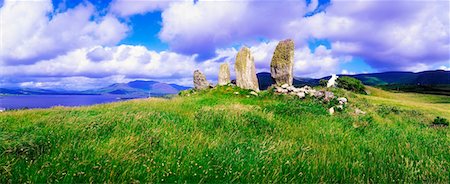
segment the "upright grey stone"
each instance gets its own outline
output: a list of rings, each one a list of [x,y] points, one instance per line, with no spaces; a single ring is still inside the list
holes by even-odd
[[[288,40],[280,41],[278,44],[274,52],[271,63],[271,75],[277,85],[280,86],[284,84],[292,85],[293,83],[293,76],[294,54],[294,42],[290,39],[286,39]]]
[[[218,85],[226,85],[230,83],[230,72],[228,63],[224,63],[220,65],[220,67],[218,79]]]
[[[242,47],[238,53],[236,57],[235,67],[236,77],[236,85],[244,89],[250,89],[259,92],[258,81],[256,74],[255,64],[254,63],[254,59],[249,48],[245,47]]]
[[[195,70],[194,73],[193,78],[194,88],[199,90],[206,89],[210,87],[210,84],[206,79],[205,75],[198,70]]]

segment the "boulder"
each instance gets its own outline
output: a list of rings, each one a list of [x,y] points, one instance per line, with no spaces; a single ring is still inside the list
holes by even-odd
[[[236,77],[236,85],[241,88],[246,89],[250,89],[259,92],[258,80],[256,75],[256,71],[254,61],[254,59],[249,48],[248,47],[244,47],[242,48],[241,48],[236,57],[235,67]]]
[[[198,70],[195,70],[194,73],[193,78],[194,88],[198,90],[206,89],[211,87],[211,85],[206,79],[205,75]]]
[[[228,63],[224,63],[220,65],[220,67],[218,79],[218,85],[226,85],[230,83],[230,72]]]
[[[328,89],[330,87],[335,87],[337,83],[336,82],[336,81],[338,77],[336,74],[333,74],[331,78],[329,79],[331,80],[328,80],[327,85]]]
[[[334,99],[334,93],[333,92],[325,91],[324,94],[324,99],[327,103],[328,102],[333,99]]]
[[[271,63],[271,76],[274,80],[276,84],[277,85],[281,85],[285,84],[292,85],[293,83],[293,76],[294,54],[294,42],[290,39],[286,39],[288,40],[280,41],[278,44],[274,52]]]

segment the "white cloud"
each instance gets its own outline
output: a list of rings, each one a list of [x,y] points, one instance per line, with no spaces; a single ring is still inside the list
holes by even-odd
[[[59,55],[63,55],[70,50],[97,45],[103,45],[110,46],[114,45],[124,38],[128,29],[126,25],[119,22],[115,17],[108,15],[101,17],[95,17],[95,8],[89,3],[79,5],[74,8],[61,13],[52,13],[53,8],[50,1],[11,1],[7,0],[0,10],[2,33],[0,53],[0,63],[8,65],[23,64],[31,64],[40,60],[51,59]]]

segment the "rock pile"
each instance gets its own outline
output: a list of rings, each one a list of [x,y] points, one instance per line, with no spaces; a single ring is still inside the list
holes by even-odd
[[[250,89],[259,92],[258,80],[256,75],[256,71],[254,61],[254,59],[249,48],[247,47],[242,47],[238,53],[236,57],[235,67],[236,77],[236,85],[241,88],[246,89]]]
[[[318,97],[320,96],[322,97],[325,95],[321,95],[319,94],[324,92],[320,91],[317,91],[308,86],[300,87],[302,88],[297,88],[293,86],[286,84],[284,84],[280,86],[281,87],[275,86],[275,92],[279,94],[284,94],[295,95],[299,97],[299,98],[303,98],[307,95]]]

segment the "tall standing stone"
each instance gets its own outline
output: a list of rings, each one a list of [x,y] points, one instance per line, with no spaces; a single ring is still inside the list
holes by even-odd
[[[286,39],[288,40],[280,41],[278,44],[274,52],[271,63],[271,75],[277,85],[280,86],[284,84],[292,85],[293,83],[293,76],[294,54],[294,42],[290,39]]]
[[[206,80],[206,76],[198,70],[195,70],[194,73],[193,78],[194,88],[199,90],[206,89],[210,87],[210,83]]]
[[[226,85],[230,83],[230,72],[228,63],[224,63],[220,65],[220,67],[218,79],[218,85]]]
[[[236,57],[235,67],[236,77],[236,85],[244,89],[250,89],[258,92],[259,91],[258,84],[258,80],[256,75],[256,71],[254,61],[254,59],[249,48],[245,47],[242,47],[238,53]]]

